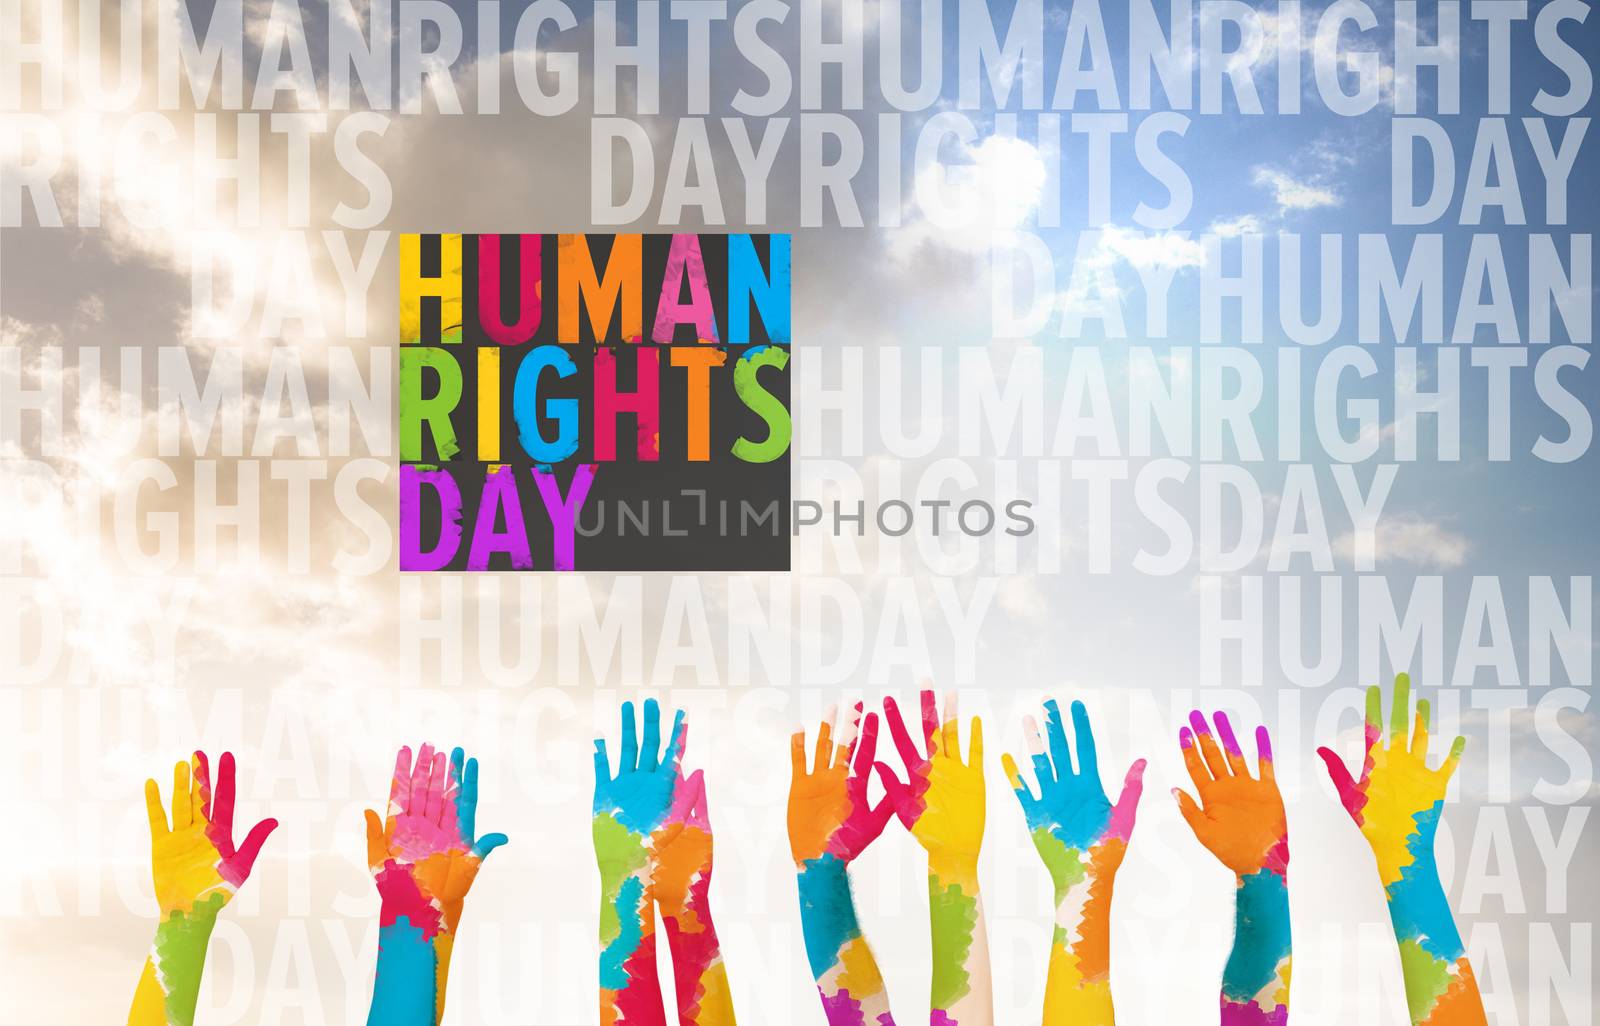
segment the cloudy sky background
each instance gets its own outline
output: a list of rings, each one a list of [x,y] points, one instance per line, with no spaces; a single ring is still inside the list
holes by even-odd
[[[0,741],[24,755],[15,841],[0,857],[16,886],[0,910],[0,950],[22,981],[18,1018],[101,1023],[123,1016],[152,925],[139,785],[197,743],[238,753],[247,813],[284,822],[214,946],[201,1022],[362,1022],[376,937],[376,903],[361,862],[360,808],[381,802],[394,747],[423,740],[464,744],[485,762],[483,822],[512,835],[475,888],[450,989],[454,1021],[557,1026],[594,1021],[594,877],[587,830],[589,737],[608,729],[620,698],[654,694],[692,710],[692,762],[708,769],[718,842],[716,905],[740,1014],[749,1022],[821,1022],[804,965],[782,821],[785,735],[842,695],[906,694],[924,674],[961,690],[964,710],[985,716],[992,752],[1018,745],[1018,718],[1044,693],[1085,698],[1096,718],[1107,782],[1137,755],[1153,759],[1136,842],[1120,879],[1113,980],[1127,1023],[1209,1023],[1232,918],[1226,875],[1187,834],[1165,789],[1184,782],[1173,733],[1196,695],[1204,582],[1196,570],[1150,578],[1127,568],[1139,546],[1161,544],[1149,525],[1117,519],[1109,575],[1085,573],[1088,520],[1078,491],[1040,531],[1066,548],[1066,573],[997,575],[969,673],[941,611],[952,594],[966,604],[994,567],[948,575],[909,547],[897,566],[872,538],[840,547],[818,534],[799,541],[790,578],[587,578],[585,600],[551,578],[401,579],[392,567],[337,573],[332,556],[366,549],[325,485],[312,490],[311,573],[286,570],[286,495],[262,467],[261,566],[199,572],[186,526],[179,574],[135,575],[117,557],[112,499],[88,525],[58,515],[34,467],[3,455],[7,521],[27,554],[27,575],[0,588],[21,629],[0,695]],[[798,229],[797,98],[758,230],[794,230],[796,359],[835,383],[844,346],[864,347],[863,409],[896,392],[908,425],[938,423],[942,456],[956,447],[957,347],[986,346],[999,365],[1039,349],[1049,433],[1072,349],[1099,339],[991,340],[987,227],[1035,229],[1043,195],[1063,190],[1063,227],[1038,230],[1065,267],[1086,224],[1075,189],[1082,151],[1069,152],[1061,185],[1025,114],[1016,140],[990,110],[970,112],[980,138],[943,154],[959,187],[993,218],[964,232],[942,229],[914,204],[912,142],[905,147],[902,228]],[[1544,690],[1500,687],[1485,673],[1436,700],[1443,722],[1471,738],[1439,854],[1499,1023],[1589,1022],[1597,898],[1570,873],[1557,885],[1539,858],[1542,830],[1575,840],[1571,866],[1594,864],[1593,787],[1543,743],[1564,730],[1593,758],[1593,712],[1532,713]],[[224,342],[193,336],[189,270],[196,221],[193,120],[180,115],[172,143],[106,171],[100,228],[10,228],[0,237],[0,330],[36,386],[41,346],[63,346],[69,395],[79,350],[99,346],[113,387],[122,353],[138,353],[141,386],[108,390],[70,423],[54,471],[108,483],[157,450],[156,349],[182,344],[201,367]],[[395,333],[395,232],[614,229],[590,224],[589,97],[571,115],[539,119],[520,110],[506,59],[475,51],[475,10],[463,9],[467,53],[451,71],[469,110],[481,75],[502,77],[502,115],[394,117],[381,141],[364,141],[393,186],[389,242],[367,301],[365,337],[346,338],[337,271],[317,239],[336,203],[365,202],[324,141],[312,151],[313,291],[329,335],[240,340],[249,395],[268,377],[272,346],[292,346],[315,398],[325,397],[329,346],[387,350]],[[1355,341],[1355,233],[1410,234],[1389,224],[1389,104],[1358,120],[1327,115],[1315,98],[1307,59],[1301,117],[1198,116],[1174,151],[1195,185],[1195,207],[1173,235],[1151,239],[1131,221],[1134,205],[1163,198],[1118,186],[1096,258],[1130,294],[1129,340],[1164,350],[1193,345],[1201,232],[1344,232],[1346,308],[1337,341]],[[1447,672],[1473,575],[1500,576],[1526,685],[1526,580],[1569,577],[1594,568],[1595,456],[1555,467],[1526,455],[1540,431],[1561,431],[1521,372],[1512,391],[1513,459],[1487,459],[1482,380],[1464,366],[1461,460],[1402,464],[1380,530],[1379,569],[1402,600],[1419,574],[1443,577]],[[1210,692],[1201,701],[1273,727],[1292,825],[1297,1017],[1308,1023],[1402,1022],[1398,969],[1370,859],[1327,787],[1312,750],[1332,738],[1354,756],[1359,692],[1353,566],[1339,556],[1346,619],[1336,680],[1317,690],[1293,687],[1269,657],[1264,687]],[[994,760],[986,860],[999,1022],[1037,1023],[1048,938],[1048,888]],[[919,853],[894,831],[858,865],[858,898],[904,1022],[921,1016],[928,969]],[[912,497],[930,459],[892,461],[871,416],[863,454],[841,452],[804,387],[797,397],[797,494],[857,497],[827,479],[831,460],[903,479],[860,497]],[[570,641],[590,611],[621,607],[640,626],[641,668],[596,674]],[[245,265],[271,253],[287,190],[281,141],[262,132],[262,228],[223,235]],[[790,595],[784,666],[743,668],[726,656],[750,621]],[[854,30],[867,46],[862,214],[876,224],[877,4]],[[647,122],[662,175],[683,93],[682,32],[663,29],[662,118]],[[1168,339],[1145,343],[1138,263],[1176,264]],[[463,656],[459,683],[415,626],[459,592]],[[703,602],[706,636],[683,641],[714,674],[658,656],[662,618],[678,624],[684,603]],[[1537,62],[1525,24],[1513,35],[1513,118],[1541,85],[1560,91],[1561,78]],[[194,516],[197,461],[185,448],[168,491],[146,491],[140,511]],[[1033,494],[1040,454],[1018,444],[1018,484],[996,485],[989,453],[972,461],[982,495]],[[1596,223],[1592,143],[1570,176],[1569,231]],[[748,207],[726,138],[712,125],[722,202],[733,230]],[[714,32],[713,116],[739,86],[759,84]],[[852,620],[863,625],[863,649],[842,654],[842,688],[805,675],[805,658],[837,652]],[[1510,127],[1531,224],[1545,208],[1537,167],[1518,121]],[[1274,407],[1276,249],[1268,241],[1264,410]],[[1482,33],[1463,46],[1462,110],[1484,110]],[[33,675],[40,608],[63,626],[56,668]],[[844,587],[861,605],[850,616],[807,619],[805,598]],[[942,100],[906,125],[956,105],[954,14],[947,15]],[[155,11],[147,4],[143,86],[131,110],[154,109]],[[1120,410],[1129,384],[1125,342],[1098,345]],[[1048,5],[1044,78],[1049,96],[1067,15]],[[1529,968],[1558,973],[1571,964],[1570,1006],[1551,1005]],[[250,3],[248,69],[273,30],[268,3]],[[1504,228],[1493,214],[1516,290],[1527,228]],[[531,660],[507,672],[481,665],[486,636]],[[78,66],[66,67],[66,127],[86,109]],[[937,394],[924,394],[914,369],[930,350],[943,354]],[[1392,390],[1392,349],[1375,346],[1380,371],[1357,396]],[[1592,368],[1562,376],[1593,413],[1598,390]],[[795,15],[768,36],[797,65],[799,24]],[[1444,222],[1449,283],[1471,238]],[[1348,534],[1325,465],[1318,474],[1334,535]],[[880,636],[913,654],[875,672],[872,647]],[[1114,181],[1146,181],[1125,145],[1113,152]],[[1464,174],[1474,118],[1447,119]],[[1248,466],[1268,497],[1282,489],[1282,465]],[[546,45],[584,51],[592,26],[583,21]],[[1594,19],[1562,34],[1587,55],[1597,51]],[[897,347],[907,372],[900,382],[879,375],[880,352]],[[393,510],[393,480],[362,486],[374,509]],[[909,608],[924,615],[924,633],[899,637],[893,616]],[[235,494],[238,462],[215,463],[218,495]],[[1250,62],[1271,109],[1274,55]],[[308,12],[303,31],[320,67],[325,27]],[[108,153],[127,110],[89,132]],[[79,185],[69,173],[57,193],[70,225]],[[1108,15],[1111,51],[1122,68],[1126,30]],[[1290,567],[1310,595],[1317,575],[1303,556]],[[1254,421],[1269,453],[1278,429],[1266,411]],[[1267,577],[1269,637],[1280,577]],[[93,148],[69,138],[68,166]]]

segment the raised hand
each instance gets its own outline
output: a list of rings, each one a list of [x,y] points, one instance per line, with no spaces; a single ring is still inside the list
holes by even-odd
[[[266,840],[278,824],[270,818],[256,824],[237,848],[233,841],[236,771],[232,753],[222,754],[214,793],[207,755],[197,750],[191,762],[176,763],[168,819],[156,780],[146,781],[145,796],[152,841],[152,877],[161,917],[151,955],[145,965],[129,1017],[130,1026],[192,1024],[209,938],[219,913],[247,879]]]
[[[858,923],[846,867],[880,835],[893,811],[894,798],[905,787],[884,764],[875,762],[879,720],[869,713],[860,728],[863,706],[857,702],[852,717],[834,739],[836,708],[830,707],[819,726],[813,764],[807,768],[805,731],[797,731],[791,738],[792,779],[788,802],[788,832],[796,868],[808,961],[830,1026],[867,1023],[893,1026],[887,995],[874,957]],[[887,793],[874,805],[869,801],[867,786],[875,769]]]
[[[973,717],[968,761],[961,760],[960,730],[954,693],[947,694],[942,723],[933,691],[921,692],[922,748],[912,739],[892,697],[885,700],[885,718],[910,779],[906,790],[895,795],[896,815],[929,854],[930,927],[933,935],[932,1022],[984,1026],[993,1022],[992,984],[977,870],[985,819],[985,789],[982,762],[982,723]]]
[[[476,835],[479,769],[476,759],[467,759],[459,746],[448,756],[423,743],[414,758],[410,747],[402,747],[397,756],[385,817],[370,809],[365,812],[368,862],[380,895],[380,954],[368,1026],[432,1026],[442,1021],[453,942],[468,892],[485,858],[508,840],[504,834]]]
[[[643,746],[641,750],[633,702],[622,704],[621,753],[617,772],[612,775],[605,739],[595,740],[594,764],[596,779],[593,809],[593,840],[602,883],[599,971],[601,1022],[630,1026],[664,1026],[665,1014],[655,963],[654,852],[667,848],[686,830],[688,805],[678,820],[671,818],[676,790],[680,785],[679,756],[684,736],[683,713],[677,713],[665,752],[661,748],[659,704],[654,699],[644,702]]]
[[[680,1026],[731,1026],[735,1020],[727,976],[711,911],[710,886],[713,864],[713,834],[706,801],[704,771],[698,770],[675,783],[672,805],[663,828],[658,829],[653,847],[654,869],[651,874],[651,888],[664,923],[673,965]],[[687,738],[686,729],[679,733],[679,761]]]
[[[1253,778],[1226,714],[1215,713],[1217,734],[1214,738],[1203,715],[1196,709],[1179,735],[1184,760],[1200,799],[1174,788],[1181,812],[1199,841],[1237,876],[1235,941],[1224,971],[1220,1001],[1223,1023],[1265,1023],[1277,1026],[1287,1022],[1292,951],[1286,877],[1289,858],[1286,817],[1275,779],[1270,738],[1264,726],[1257,728],[1258,777]]]
[[[1428,769],[1430,710],[1428,700],[1420,699],[1412,719],[1409,675],[1401,674],[1396,678],[1387,732],[1384,724],[1381,689],[1374,686],[1367,691],[1363,762],[1359,778],[1353,778],[1337,754],[1325,746],[1318,749],[1341,801],[1374,852],[1400,952],[1410,1017],[1413,1023],[1481,1024],[1487,1021],[1482,1001],[1434,861],[1434,843],[1446,791],[1464,749],[1466,738],[1457,736],[1439,769]]]
[[[1100,780],[1095,743],[1085,707],[1075,700],[1071,707],[1078,756],[1076,773],[1058,703],[1052,699],[1045,702],[1047,747],[1032,716],[1025,719],[1024,728],[1038,785],[1038,795],[1028,788],[1011,754],[1002,755],[1002,764],[1023,811],[1034,844],[1051,875],[1055,893],[1055,926],[1047,980],[1043,1023],[1048,1026],[1097,1026],[1114,1022],[1109,976],[1110,910],[1115,873],[1123,859],[1134,824],[1146,762],[1138,759],[1128,769],[1117,804],[1110,803]]]

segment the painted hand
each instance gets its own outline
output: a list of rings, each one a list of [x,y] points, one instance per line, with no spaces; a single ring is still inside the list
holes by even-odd
[[[1464,751],[1465,738],[1458,736],[1438,770],[1428,769],[1430,709],[1427,699],[1419,699],[1409,740],[1406,729],[1411,723],[1409,676],[1403,673],[1396,678],[1387,735],[1384,729],[1381,688],[1374,686],[1367,690],[1363,761],[1360,778],[1354,780],[1337,754],[1325,746],[1318,749],[1343,806],[1360,828],[1375,853],[1385,887],[1399,880],[1402,867],[1412,863],[1411,845],[1414,841],[1431,853],[1440,810],[1450,780]]]
[[[875,761],[879,729],[877,715],[867,714],[858,738],[856,728],[861,723],[863,704],[857,703],[850,721],[835,742],[833,735],[836,708],[830,708],[819,726],[813,766],[807,771],[805,731],[798,731],[791,736],[792,777],[787,814],[791,851],[797,868],[803,869],[807,863],[830,854],[842,864],[849,864],[879,836],[893,813],[895,797],[904,796],[906,787],[885,764]],[[872,772],[877,772],[886,793],[874,807],[868,799],[868,788]]]
[[[1075,773],[1059,705],[1051,699],[1045,703],[1048,750],[1032,716],[1023,722],[1040,793],[1036,797],[1023,779],[1012,756],[1003,755],[1003,766],[1021,805],[1032,839],[1053,880],[1055,896],[1055,924],[1047,980],[1043,1022],[1049,1026],[1110,1026],[1115,1021],[1110,988],[1110,911],[1115,874],[1123,859],[1134,824],[1146,761],[1137,759],[1128,770],[1116,806],[1108,800],[1100,780],[1095,742],[1083,703],[1072,703],[1078,767]]]
[[[857,737],[863,706],[858,702],[849,721],[835,738],[836,707],[829,707],[819,727],[813,764],[808,771],[805,731],[797,731],[791,738],[792,775],[787,814],[791,851],[797,869],[801,912],[808,963],[830,1026],[894,1026],[880,971],[857,918],[846,867],[880,835],[893,812],[895,796],[906,788],[884,764],[875,762],[878,733],[878,717],[869,713]],[[875,806],[869,802],[868,785],[875,769],[887,791]]]
[[[221,757],[214,794],[208,761],[203,752],[195,751],[192,763],[180,762],[175,767],[169,821],[155,780],[146,782],[145,795],[151,833],[153,883],[162,918],[137,988],[129,1016],[130,1026],[191,1026],[201,983],[209,938],[220,913],[249,875],[265,841],[278,824],[270,818],[255,825],[236,849],[234,845],[235,762],[230,752]]]
[[[1487,1022],[1482,1001],[1433,858],[1435,838],[1447,788],[1465,747],[1465,738],[1457,736],[1438,770],[1428,769],[1430,710],[1428,701],[1419,699],[1414,719],[1410,712],[1410,678],[1403,673],[1396,678],[1387,734],[1384,729],[1381,689],[1375,686],[1367,690],[1363,762],[1360,777],[1354,780],[1340,757],[1326,747],[1318,749],[1343,806],[1360,828],[1374,853],[1398,944],[1411,1022],[1471,1026]]]
[[[621,723],[621,759],[613,776],[604,739],[595,740],[594,766],[596,779],[591,830],[602,883],[599,962],[600,1022],[638,1026],[656,1026],[666,1021],[655,963],[655,915],[656,879],[661,853],[681,853],[690,864],[703,854],[709,872],[710,834],[706,829],[703,841],[690,837],[685,847],[677,847],[692,817],[695,801],[681,777],[679,764],[685,733],[683,713],[677,713],[665,752],[661,745],[660,705],[653,699],[643,703],[643,746],[641,750],[633,702],[623,703]],[[677,883],[687,903],[695,868],[685,865]]]
[[[1184,761],[1200,797],[1200,805],[1188,793],[1174,789],[1182,814],[1202,844],[1236,875],[1236,922],[1234,942],[1223,975],[1220,998],[1222,1026],[1284,1026],[1288,1020],[1292,946],[1286,875],[1289,858],[1286,817],[1275,779],[1270,738],[1264,726],[1256,729],[1259,778],[1252,778],[1227,716],[1219,711],[1215,716],[1220,748],[1200,711],[1194,711],[1179,735]]]
[[[453,934],[460,918],[463,903],[484,859],[508,840],[500,832],[476,837],[475,824],[478,796],[478,764],[457,747],[449,757],[423,743],[414,760],[409,746],[399,749],[385,819],[370,809],[365,814],[369,865],[383,901],[383,926],[389,926],[402,916],[429,941],[441,932]]]
[[[1071,710],[1076,738],[1078,769],[1074,773],[1071,752],[1058,704],[1054,699],[1045,702],[1047,746],[1031,716],[1024,720],[1024,734],[1029,743],[1039,790],[1037,798],[1029,789],[1011,755],[1003,755],[1002,764],[1021,805],[1035,845],[1052,878],[1058,897],[1083,880],[1087,867],[1084,857],[1095,851],[1094,871],[1109,878],[1120,864],[1134,825],[1146,761],[1140,758],[1129,767],[1116,806],[1109,801],[1100,779],[1095,743],[1084,704],[1074,701]]]
[[[233,842],[236,771],[233,754],[224,752],[219,765],[216,790],[213,795],[208,759],[204,753],[196,750],[192,761],[175,764],[170,826],[155,779],[146,781],[145,794],[152,839],[152,864],[155,892],[164,921],[176,915],[215,914],[227,904],[249,875],[265,841],[278,824],[274,818],[256,823],[236,849]]]
[[[910,736],[893,697],[885,699],[885,718],[909,776],[909,786],[895,793],[895,813],[929,854],[931,865],[974,868],[982,843],[985,818],[985,789],[982,765],[983,744],[981,719],[972,719],[969,761],[963,762],[960,755],[959,726],[954,693],[946,694],[944,721],[939,719],[934,691],[922,690],[920,697],[924,752]]]
[[[1190,725],[1179,730],[1184,761],[1199,796],[1199,803],[1182,789],[1174,789],[1180,810],[1201,843],[1238,876],[1244,877],[1264,868],[1285,875],[1289,857],[1285,809],[1275,781],[1270,738],[1264,726],[1256,729],[1259,778],[1251,777],[1243,754],[1225,713],[1214,714],[1221,748],[1199,710],[1191,712]]]
[[[933,960],[930,1023],[939,1026],[989,1026],[993,1021],[992,981],[977,866],[985,822],[985,793],[981,720],[973,717],[968,762],[961,761],[959,742],[959,724],[954,693],[946,695],[943,723],[939,720],[934,693],[925,689],[920,695],[924,751],[911,739],[893,699],[885,699],[885,717],[910,779],[906,790],[895,795],[895,813],[929,854],[928,877]]]

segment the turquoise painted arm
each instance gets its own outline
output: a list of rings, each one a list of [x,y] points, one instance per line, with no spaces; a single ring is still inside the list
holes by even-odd
[[[806,861],[797,875],[803,934],[807,958],[829,1026],[854,1026],[862,1023],[877,1026],[894,1026],[888,998],[877,962],[860,927],[844,861],[831,853]]]
[[[381,920],[376,978],[367,1026],[437,1026],[436,1012],[442,1008],[437,986],[448,967],[448,944],[444,948],[444,963],[441,967],[436,943],[426,938],[423,929],[413,925],[405,915],[396,917],[386,909]]]
[[[1287,1023],[1292,947],[1286,871],[1263,868],[1237,879],[1235,937],[1224,971],[1220,1003],[1222,1026],[1282,1026]]]

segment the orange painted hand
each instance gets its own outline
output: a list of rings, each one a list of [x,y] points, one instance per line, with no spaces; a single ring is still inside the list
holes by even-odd
[[[146,782],[145,794],[152,838],[152,869],[156,895],[164,921],[176,912],[188,915],[208,908],[213,915],[229,901],[249,875],[265,841],[278,824],[274,819],[263,820],[251,829],[240,846],[233,846],[233,826],[236,786],[233,754],[224,752],[220,762],[216,791],[213,795],[208,759],[203,752],[195,751],[192,762],[180,762],[175,765],[169,823],[155,779]]]
[[[1238,876],[1245,877],[1265,867],[1283,876],[1288,862],[1287,828],[1284,807],[1275,780],[1270,739],[1264,726],[1256,728],[1259,778],[1252,777],[1226,714],[1216,712],[1217,737],[1213,735],[1199,710],[1191,712],[1190,726],[1180,729],[1180,740],[1184,761],[1199,796],[1199,801],[1180,789],[1174,789],[1180,810],[1201,843]]]
[[[812,769],[807,768],[805,731],[801,730],[791,736],[792,775],[787,814],[791,852],[797,868],[804,870],[806,863],[830,853],[847,866],[879,836],[894,811],[894,799],[906,789],[888,766],[875,760],[879,731],[877,715],[868,713],[862,722],[863,703],[856,703],[853,715],[838,736],[834,737],[837,707],[830,707],[819,726]],[[873,806],[868,799],[868,788],[873,771],[877,772],[886,794]]]

